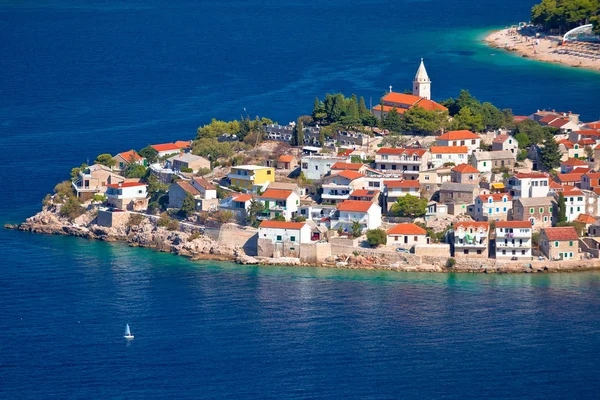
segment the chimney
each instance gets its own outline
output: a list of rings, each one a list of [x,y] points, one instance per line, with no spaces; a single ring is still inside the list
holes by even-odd
[[[119,182],[118,185],[120,187],[122,187],[122,182]]]

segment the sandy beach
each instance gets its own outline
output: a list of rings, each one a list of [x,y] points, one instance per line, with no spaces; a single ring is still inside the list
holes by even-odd
[[[522,56],[540,61],[554,63],[574,67],[592,70],[600,71],[600,50],[593,49],[588,51],[588,45],[582,45],[573,43],[569,43],[565,46],[562,45],[562,37],[545,35],[541,34],[537,39],[534,31],[526,29],[517,31],[510,28],[492,32],[483,40],[493,47],[517,53]]]

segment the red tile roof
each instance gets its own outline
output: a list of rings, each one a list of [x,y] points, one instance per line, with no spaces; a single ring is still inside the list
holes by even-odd
[[[135,161],[140,161],[144,159],[144,158],[139,155],[136,151],[132,150],[129,151],[120,153],[118,155],[128,162],[129,162],[133,159]]]
[[[197,177],[193,179],[196,183],[202,187],[207,190],[216,190],[216,187],[206,179],[201,177]]]
[[[389,188],[420,188],[420,184],[418,180],[386,180],[385,182],[384,180],[384,185]]]
[[[450,170],[456,172],[461,173],[481,173],[476,168],[468,164],[463,163],[456,166]]]
[[[562,165],[573,166],[585,166],[589,165],[585,162],[579,159],[575,158],[570,158],[560,164],[562,167]]]
[[[249,194],[234,194],[231,196],[233,201],[242,202],[246,202],[250,200],[252,200],[253,197]]]
[[[419,107],[429,111],[447,111],[448,109],[444,106],[434,101],[427,99],[422,98],[416,105],[416,107]]]
[[[278,160],[278,162],[289,163],[293,161],[294,160],[294,156],[292,155],[281,155]]]
[[[487,222],[467,221],[460,221],[455,223],[455,227],[456,229],[460,227],[464,228],[468,228],[470,227],[478,229],[478,228],[482,228],[486,230],[490,229],[489,228],[489,223]]]
[[[570,141],[567,139],[565,139],[558,142],[559,144],[563,144],[567,149],[572,149],[574,146],[574,144]]]
[[[457,131],[449,131],[442,135],[436,138],[438,139],[435,140],[442,140],[446,141],[459,140],[476,139],[480,139],[480,137],[474,133],[470,131],[466,130],[459,130]]]
[[[492,194],[483,194],[478,196],[482,201],[487,202],[490,197],[494,202],[498,202],[502,201],[505,196],[507,197],[507,201],[512,201],[512,197],[510,194],[506,193],[496,193]]]
[[[105,186],[112,188],[123,188],[132,187],[147,186],[146,184],[137,182],[121,182],[123,183],[112,184],[108,184]]]
[[[358,171],[365,166],[364,164],[356,163],[337,162],[331,166],[332,171],[333,170],[349,170]]]
[[[419,102],[422,98],[421,97],[409,94],[391,92],[383,97],[383,102],[387,102],[394,103],[409,105],[414,105]]]
[[[349,194],[352,197],[369,197],[373,198],[377,196],[380,192],[378,190],[358,189],[359,190],[355,190]]]
[[[354,150],[350,149],[347,149],[343,151],[338,153],[338,156],[350,156]]]
[[[531,221],[527,220],[528,221],[497,221],[495,224],[496,228],[529,228],[533,227]]]
[[[160,144],[152,145],[150,146],[158,152],[169,151],[178,151],[182,149],[174,143],[167,143],[165,144]]]
[[[576,231],[574,227],[568,226],[570,227],[555,227],[542,229],[549,241],[565,241],[578,240],[578,236]]]
[[[587,126],[593,129],[600,129],[600,121],[598,121],[594,122],[586,123]]]
[[[574,172],[570,173],[562,174],[557,174],[556,178],[560,184],[562,184],[570,182],[579,182],[583,179],[582,178],[585,173],[581,172]]]
[[[176,146],[180,148],[180,149],[184,149],[191,148],[192,144],[192,141],[177,141],[173,144]]]
[[[517,122],[521,122],[529,118],[526,116],[513,116],[514,121]]]
[[[430,150],[432,154],[459,154],[463,153],[464,154],[468,153],[468,148],[465,146],[431,146]]]
[[[589,138],[587,138],[579,140],[578,144],[581,145],[585,146],[588,145],[592,145],[596,143],[597,142],[593,139]],[[600,132],[597,133],[600,135]]]
[[[574,132],[582,136],[596,136],[594,137],[600,136],[600,131],[592,129],[590,130],[584,130],[576,131]]]
[[[305,222],[295,222],[277,221],[263,220],[259,226],[259,228],[266,228],[283,229],[300,230],[305,226]]]
[[[416,155],[421,156],[426,153],[427,149],[415,148],[408,148],[410,149],[402,148],[380,148],[377,152],[377,154],[395,155],[400,154],[407,154],[408,156],[412,156],[416,154]]]
[[[337,204],[337,209],[341,211],[363,212],[366,213],[371,207],[374,203],[368,201],[350,200],[346,200]]]
[[[389,112],[393,110],[394,108],[395,107],[384,105],[383,108],[383,112]],[[408,110],[405,108],[395,108],[395,109],[397,113],[402,114],[403,114]],[[373,107],[373,110],[381,111],[381,105],[377,105]]]
[[[566,189],[562,192],[564,197],[571,196],[583,196],[583,192],[580,190],[576,188],[571,188],[573,189]]]
[[[557,128],[560,128],[565,125],[569,123],[571,121],[568,119],[559,119],[553,121],[548,124],[549,126]]]
[[[276,189],[270,189],[266,188],[268,189],[258,198],[263,199],[272,199],[285,200],[289,198],[289,197],[293,192],[292,190]]]
[[[360,173],[354,171],[348,170],[342,170],[342,171],[335,174],[333,175],[337,175],[345,178],[351,180],[351,181],[359,178],[364,177],[364,175]]]
[[[195,196],[196,195],[200,195],[200,192],[190,184],[190,183],[186,181],[181,180],[174,183],[177,185],[181,188],[187,193],[189,193]]]
[[[400,223],[386,231],[388,235],[426,235],[427,231],[419,226],[413,223]]]
[[[498,143],[502,143],[511,137],[509,136],[511,135],[501,134],[495,138],[494,137],[493,142]]]
[[[575,222],[578,222],[586,224],[591,224],[596,223],[596,218],[590,215],[586,214],[580,214],[575,220]]]
[[[547,115],[540,120],[541,123],[549,123],[558,118],[559,117],[558,114],[549,114],[551,115]]]

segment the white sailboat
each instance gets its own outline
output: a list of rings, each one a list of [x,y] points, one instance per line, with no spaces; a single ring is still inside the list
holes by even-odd
[[[124,338],[129,339],[134,339],[134,337],[131,333],[130,328],[128,324],[126,324],[126,326]]]

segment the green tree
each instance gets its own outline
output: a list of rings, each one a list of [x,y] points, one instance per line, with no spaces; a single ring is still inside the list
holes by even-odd
[[[462,129],[470,130],[474,132],[481,132],[484,127],[483,120],[483,116],[480,114],[474,114],[469,107],[462,107],[459,113],[455,115],[451,125],[452,129],[457,130],[464,130]]]
[[[76,197],[72,196],[67,199],[67,200],[60,209],[59,214],[61,216],[70,219],[68,220],[73,220],[78,217],[84,213],[84,211],[79,201]]]
[[[253,199],[251,202],[249,207],[247,211],[247,223],[252,226],[257,227],[260,222],[257,218],[259,214],[263,212],[264,208],[264,205],[260,202]]]
[[[531,144],[529,136],[522,132],[518,132],[514,137],[516,141],[517,139],[518,145],[519,149],[526,149]]]
[[[448,118],[448,114],[446,111],[436,110],[428,110],[417,106],[406,111],[403,116],[405,130],[412,133],[416,134],[431,135],[442,131],[447,126]]]
[[[192,194],[188,193],[187,192],[186,196],[182,202],[182,205],[178,213],[182,216],[184,217],[188,217],[193,214],[196,210],[196,200]]]
[[[367,240],[370,246],[375,247],[379,245],[382,245],[387,243],[387,232],[381,229],[374,229],[372,230],[368,230],[367,233]]]
[[[98,155],[94,162],[96,164],[100,164],[108,167],[112,167],[114,166],[116,162],[110,154],[107,153]]]
[[[531,144],[540,144],[544,142],[551,135],[549,130],[544,129],[540,124],[535,121],[527,119],[518,124],[516,128],[516,133],[515,137],[521,133],[527,137],[528,137]]]
[[[362,228],[361,224],[357,221],[354,221],[351,226],[351,230],[353,237],[360,237],[362,233]]]
[[[213,118],[211,123],[198,128],[197,133],[197,139],[210,138],[216,138],[221,135],[224,134],[236,135],[240,134],[241,129],[240,124],[237,120],[227,122],[223,121],[217,120]]]
[[[148,163],[153,163],[157,160],[158,156],[158,152],[153,148],[149,146],[142,148],[138,153],[139,155],[147,159]]]
[[[559,192],[558,201],[558,210],[557,223],[563,223],[567,222],[566,211],[566,203],[565,198],[562,192]]]
[[[314,102],[313,111],[311,115],[313,119],[313,121],[317,123],[322,123],[326,118],[327,120],[327,114],[325,111],[325,107],[323,103],[319,101],[318,97],[316,97]]]
[[[546,170],[550,170],[559,167],[561,158],[561,154],[559,150],[559,146],[557,142],[552,138],[548,138],[544,143],[544,147],[540,151],[540,161],[542,165]]]
[[[292,139],[294,143],[294,145],[300,146],[304,146],[304,128],[301,120],[299,118],[294,129],[293,137]]]
[[[426,213],[428,200],[426,198],[422,198],[408,194],[398,198],[396,202],[392,206],[391,211],[395,216],[406,217],[410,217],[415,218],[424,216]]]
[[[127,165],[127,166],[121,173],[121,175],[127,178],[141,178],[145,176],[147,168],[143,166],[138,164],[131,163]]]
[[[496,130],[504,126],[505,121],[505,117],[501,111],[489,102],[484,102],[481,106],[481,112],[483,120],[483,124],[486,129],[491,130]]]
[[[363,120],[368,117],[372,115],[371,114],[369,110],[366,106],[365,102],[364,97],[361,96],[359,102],[358,110],[359,112],[359,117]]]
[[[396,133],[402,132],[405,125],[401,116],[398,112],[394,106],[386,115],[382,116],[382,124],[384,128],[392,132],[398,132]]]
[[[88,168],[88,166],[86,163],[82,163],[80,167],[73,168],[71,171],[71,179],[74,180],[78,179],[80,171],[82,171]]]

